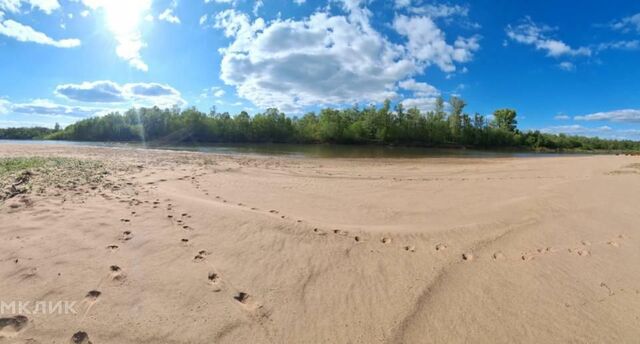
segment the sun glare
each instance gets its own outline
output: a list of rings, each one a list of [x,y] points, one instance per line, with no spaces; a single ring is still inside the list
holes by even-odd
[[[134,32],[139,29],[139,25],[150,5],[149,1],[143,0],[128,1],[126,0],[117,0],[113,1],[105,1],[103,5],[105,12],[105,18],[109,29],[116,34],[124,34]]]

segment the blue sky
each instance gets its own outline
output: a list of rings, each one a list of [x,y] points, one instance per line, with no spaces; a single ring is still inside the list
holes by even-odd
[[[460,95],[468,102],[467,112],[489,114],[498,107],[517,108],[521,128],[595,136],[640,139],[640,1],[579,1],[533,1],[477,0],[472,2],[407,0],[76,0],[0,0],[0,127],[69,124],[81,118],[136,106],[193,106],[206,111],[215,106],[218,111],[254,113],[273,106],[293,115],[327,106],[341,107],[378,102],[386,98],[425,110],[431,109],[436,96]]]

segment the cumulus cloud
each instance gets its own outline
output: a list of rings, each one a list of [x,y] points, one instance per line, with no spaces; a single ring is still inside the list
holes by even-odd
[[[170,23],[176,24],[180,24],[181,20],[173,13],[173,9],[169,8],[168,8],[157,17],[159,18],[157,19],[166,21]]]
[[[424,97],[436,97],[440,95],[440,92],[433,86],[427,83],[422,82],[418,82],[413,79],[402,81],[399,83],[399,87],[406,90],[412,91],[415,96]]]
[[[148,66],[143,60],[140,51],[146,45],[142,39],[142,34],[139,27],[140,20],[148,16],[148,12],[151,8],[151,0],[128,0],[125,7],[122,1],[108,0],[82,0],[82,3],[87,7],[93,10],[103,10],[109,30],[113,33],[114,37],[118,44],[116,48],[116,54],[122,59],[126,61],[133,67],[141,71],[148,71]]]
[[[579,116],[575,116],[574,119],[580,121],[608,121],[613,122],[636,123],[640,123],[640,109],[623,109],[621,110],[617,110],[606,112],[600,112]]]
[[[156,106],[163,107],[182,106],[187,103],[182,98],[180,92],[168,85],[156,83],[131,83],[120,85],[111,81],[95,81],[93,82],[86,82],[79,84],[67,84],[57,86],[55,94],[71,100],[89,103],[129,103],[135,106]]]
[[[452,46],[445,41],[445,34],[438,27],[431,18],[425,16],[411,17],[400,15],[395,18],[393,25],[396,31],[407,38],[407,49],[411,57],[420,63],[427,66],[433,64],[437,65],[440,69],[446,72],[452,72],[456,70],[455,63],[462,63],[470,61],[473,57],[473,53],[479,49],[478,36],[474,36],[469,38],[458,37]]]
[[[298,111],[307,106],[320,105],[352,104],[359,102],[376,102],[386,98],[395,98],[397,83],[423,71],[428,66],[434,64],[446,71],[455,71],[455,64],[469,61],[478,47],[477,38],[459,38],[452,44],[446,43],[444,33],[428,18],[420,16],[416,23],[412,17],[404,17],[398,20],[397,30],[407,38],[407,44],[394,44],[370,26],[370,13],[358,0],[347,0],[343,2],[344,15],[333,14],[320,10],[301,20],[287,19],[275,19],[267,24],[261,17],[251,21],[247,15],[232,9],[223,11],[216,15],[214,26],[222,30],[232,41],[228,47],[221,49],[221,79],[227,84],[235,87],[239,96],[247,99],[259,107],[277,107],[286,111]],[[419,26],[424,22],[432,24],[427,29]],[[431,45],[426,48],[418,46],[425,43]],[[415,28],[419,33],[410,32]]]
[[[0,0],[0,8],[9,12],[18,13],[20,12],[23,5],[28,5],[32,9],[37,9],[47,14],[51,14],[55,10],[61,7],[58,0]]]
[[[95,82],[85,82],[81,84],[66,84],[57,86],[55,93],[58,95],[63,96],[69,99],[82,101],[85,102],[99,102],[103,103],[116,102],[121,102],[125,100],[122,89],[118,84],[110,81],[97,81]]]
[[[573,48],[562,41],[548,37],[548,34],[556,30],[546,25],[537,25],[531,18],[527,17],[518,24],[514,26],[510,25],[506,28],[506,33],[509,38],[514,41],[522,44],[534,46],[538,50],[546,51],[547,55],[551,57],[572,56],[590,56],[592,52],[590,48],[584,47]]]
[[[21,42],[30,42],[62,48],[71,48],[80,46],[82,42],[78,39],[65,39],[57,40],[50,37],[44,33],[37,31],[31,27],[20,23],[10,19],[6,20],[3,20],[3,13],[0,17],[0,35],[2,35],[13,38]]]
[[[618,30],[625,32],[630,32],[628,31],[634,30],[640,33],[640,13],[638,13],[633,15],[614,22],[610,25],[613,29]]]

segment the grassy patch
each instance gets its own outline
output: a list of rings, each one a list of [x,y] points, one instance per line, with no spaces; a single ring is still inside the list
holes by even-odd
[[[100,184],[106,174],[106,170],[103,164],[98,161],[56,157],[13,157],[11,158],[0,158],[0,201],[10,198],[16,195],[30,192],[34,190],[38,193],[44,193],[52,188],[65,189],[74,189],[79,186]]]

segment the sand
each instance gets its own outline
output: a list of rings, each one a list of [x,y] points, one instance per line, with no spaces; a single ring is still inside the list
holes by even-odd
[[[220,155],[152,150],[1,144],[0,156],[65,156],[100,162],[106,172],[101,179],[80,178],[69,171],[67,181],[52,182],[36,171],[31,177],[32,191],[9,198],[0,208],[0,301],[75,301],[75,314],[0,314],[0,343],[506,343],[637,343],[640,337],[640,157],[621,156],[576,156],[536,158],[318,159]]]

